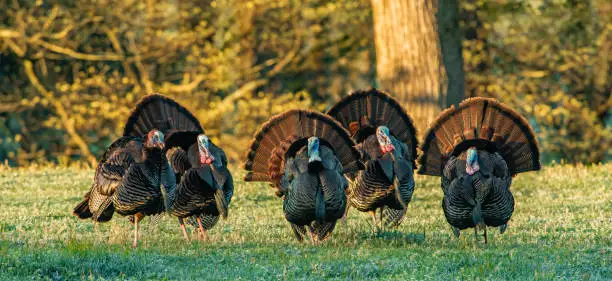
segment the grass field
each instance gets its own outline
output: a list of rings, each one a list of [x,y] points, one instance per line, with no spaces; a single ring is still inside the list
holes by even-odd
[[[122,280],[161,279],[174,280],[270,280],[318,280],[326,278],[338,280],[477,280],[612,280],[612,164],[588,167],[557,166],[535,173],[522,174],[515,178],[512,188],[516,201],[516,207],[507,232],[501,236],[496,229],[489,231],[489,245],[476,244],[471,230],[463,231],[460,239],[455,239],[442,214],[439,178],[417,177],[417,185],[406,220],[397,230],[379,233],[373,233],[368,215],[351,210],[346,225],[339,224],[330,239],[318,246],[297,243],[282,214],[281,202],[266,185],[246,183],[237,180],[229,218],[210,231],[208,242],[184,241],[175,219],[167,216],[157,225],[143,223],[141,243],[137,249],[131,249],[132,227],[125,218],[117,216],[110,222],[97,227],[90,221],[80,221],[70,213],[72,208],[89,188],[93,171],[56,168],[0,169],[0,280],[34,279],[53,280],[93,279]],[[239,179],[242,174],[236,173],[235,178]]]

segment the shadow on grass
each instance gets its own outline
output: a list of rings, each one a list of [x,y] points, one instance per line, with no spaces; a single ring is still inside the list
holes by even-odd
[[[367,239],[373,242],[377,242],[377,241],[385,243],[393,242],[401,244],[423,244],[426,239],[425,233],[408,233],[402,232],[398,230],[380,230],[382,231],[370,232],[369,233],[365,232],[357,236],[361,239]]]

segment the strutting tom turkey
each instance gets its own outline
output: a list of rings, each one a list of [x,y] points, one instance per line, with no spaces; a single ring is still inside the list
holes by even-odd
[[[82,219],[90,218],[98,222],[105,222],[110,220],[115,212],[125,216],[130,216],[134,223],[134,239],[133,246],[137,246],[139,221],[144,217],[161,213],[167,210],[168,199],[166,194],[173,194],[175,186],[175,177],[167,161],[164,150],[164,134],[157,130],[152,130],[142,136],[124,136],[115,141],[105,152],[96,168],[93,185],[88,193],[84,196],[84,200],[75,207],[73,213]]]
[[[227,216],[227,207],[233,193],[233,182],[230,174],[226,167],[227,162],[224,152],[210,142],[204,133],[198,120],[186,109],[174,101],[161,95],[154,94],[143,98],[132,112],[124,128],[124,136],[110,145],[98,164],[94,178],[94,183],[82,202],[75,207],[74,212],[79,218],[91,218],[95,221],[102,222],[110,220],[115,212],[128,216],[135,225],[134,247],[137,243],[139,222],[145,216],[169,212],[177,216],[186,237],[183,218],[191,218],[199,225],[200,237],[204,237],[204,228],[209,229],[218,221],[219,215]]]
[[[207,230],[213,227],[218,221],[220,216],[226,219],[228,212],[228,206],[233,195],[233,178],[227,167],[227,159],[224,151],[213,143],[205,134],[200,123],[195,116],[184,107],[175,101],[162,95],[154,94],[143,98],[133,111],[125,127],[124,135],[138,135],[153,128],[161,130],[166,136],[165,140],[167,151],[166,155],[176,178],[177,187],[169,203],[169,212],[178,218],[179,224],[185,239],[189,239],[184,223],[185,218],[199,229],[200,239],[205,238]]]
[[[411,119],[398,102],[388,95],[376,89],[372,89],[364,91],[356,91],[341,100],[329,110],[328,114],[340,122],[350,133],[360,152],[362,161],[365,165],[365,170],[355,173],[347,174],[350,185],[348,194],[350,205],[363,212],[369,212],[373,218],[374,225],[378,226],[376,218],[376,209],[380,214],[380,226],[393,227],[399,225],[405,216],[407,206],[411,199],[414,188],[414,174],[417,143],[415,128]]]
[[[363,167],[359,161],[359,155],[349,134],[340,124],[327,115],[305,110],[291,110],[273,117],[261,127],[256,134],[248,152],[245,168],[248,172],[244,181],[269,181],[275,189],[278,196],[283,198],[283,211],[298,241],[302,241],[304,236],[308,233],[313,244],[326,239],[335,227],[336,221],[343,216],[347,202],[345,191],[348,186],[344,173],[357,171]]]
[[[177,216],[185,238],[188,239],[183,220],[187,218],[190,224],[198,227],[200,234],[200,239],[204,239],[206,235],[206,230],[211,229],[218,221],[220,216],[227,219],[229,204],[233,195],[233,178],[227,167],[227,159],[224,151],[212,143],[205,134],[201,134],[196,137],[196,142],[186,152],[177,146],[168,151],[168,157],[175,172],[182,175],[177,188],[177,192],[170,213]]]
[[[514,209],[514,199],[510,190],[511,178],[518,173],[540,169],[538,144],[534,132],[526,120],[517,112],[493,99],[487,98],[471,98],[461,103],[458,108],[452,107],[444,111],[430,128],[422,145],[422,154],[419,159],[420,167],[418,173],[428,175],[441,177],[444,196],[442,205],[446,219],[457,237],[462,229],[474,227],[476,236],[478,229],[484,229],[485,243],[487,243],[486,226],[499,227],[501,234],[505,231]]]

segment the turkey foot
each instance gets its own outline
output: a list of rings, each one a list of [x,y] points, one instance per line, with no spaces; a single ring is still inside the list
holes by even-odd
[[[309,234],[312,246],[316,246],[318,243],[317,239],[316,241],[316,236],[312,227],[313,226],[308,225]]]

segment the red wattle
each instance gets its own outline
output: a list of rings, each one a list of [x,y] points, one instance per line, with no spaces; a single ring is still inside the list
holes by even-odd
[[[381,146],[381,149],[382,153],[385,153],[393,151],[395,148],[392,144],[388,144],[388,145]]]
[[[201,163],[204,164],[209,165],[216,159],[212,156],[201,156],[200,159]]]

